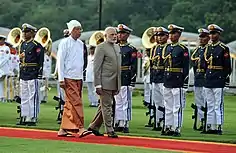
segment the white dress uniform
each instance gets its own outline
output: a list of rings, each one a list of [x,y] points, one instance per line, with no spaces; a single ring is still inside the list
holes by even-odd
[[[188,85],[189,63],[189,53],[188,48],[183,45],[179,43],[175,43],[171,43],[166,45],[164,49],[163,50],[162,58],[164,59],[164,66],[165,70],[164,75],[164,95],[165,117],[165,125],[166,127],[164,135],[165,134],[169,136],[181,136],[180,132],[183,124],[183,110],[185,106],[185,95]],[[183,28],[172,24],[168,26],[169,32],[170,33],[181,33],[185,29]]]
[[[149,67],[147,72],[148,73],[144,74],[143,80],[144,84],[144,101],[148,103],[150,103],[151,90],[150,77],[150,67]],[[144,67],[147,62],[149,62],[149,57],[147,56],[145,56],[143,60],[142,69],[143,67],[143,73],[144,71]]]
[[[40,90],[39,97],[40,102],[46,102],[48,98],[48,89],[49,91],[48,84],[48,80],[51,74],[51,66],[52,62],[51,57],[46,54],[45,53],[44,58],[43,74],[43,78],[45,79],[40,80],[40,87],[39,92]]]
[[[88,64],[86,70],[86,80],[85,80],[87,84],[88,96],[89,102],[90,100],[90,105],[93,106],[97,106],[98,104],[98,97],[97,97],[95,88],[94,83],[94,74],[93,70],[94,64],[94,55],[89,55],[88,58]]]
[[[12,60],[13,74],[12,81],[13,93],[13,97],[18,96],[19,96],[19,82],[18,78],[19,68],[19,55],[17,54],[13,54],[12,56]]]
[[[9,67],[9,72],[6,78],[5,79],[5,96],[7,97],[5,97],[8,102],[11,102],[13,99],[13,85],[12,87],[14,72],[13,73],[14,67],[13,63],[14,55],[14,54],[9,54],[9,59],[8,63]]]
[[[2,45],[4,46],[0,46],[0,101],[4,101],[5,100],[4,91],[4,84],[5,76],[9,74],[9,64],[10,52],[10,48],[8,46]]]

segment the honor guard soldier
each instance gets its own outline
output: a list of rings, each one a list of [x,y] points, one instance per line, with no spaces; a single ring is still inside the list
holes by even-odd
[[[144,87],[144,100],[143,102],[144,106],[150,107],[151,105],[150,106],[151,101],[150,103],[151,98],[150,95],[151,97],[151,92],[150,77],[150,48],[146,48],[145,53],[143,59],[142,67]]]
[[[42,79],[43,68],[44,56],[44,50],[43,48],[38,42],[34,41],[34,36],[37,29],[31,25],[30,25],[26,23],[22,25],[22,29],[24,40],[20,46],[19,48],[20,60],[20,86],[21,108],[21,115],[20,122],[17,124],[24,125],[35,126],[36,124],[39,112],[39,107],[38,86],[38,79]]]
[[[9,68],[10,50],[10,48],[9,47],[5,45],[6,36],[2,35],[0,35],[0,102],[5,102],[4,89],[4,82],[6,77],[9,73],[10,69]]]
[[[201,28],[199,30],[198,28],[199,38],[199,45],[193,52],[191,56],[191,60],[193,64],[194,78],[194,91],[195,105],[193,105],[195,110],[194,112],[195,112],[194,116],[195,120],[194,126],[194,130],[203,130],[205,120],[204,117],[204,113],[202,109],[204,106],[205,108],[205,96],[203,88],[204,87],[205,77],[205,73],[206,63],[204,57],[204,53],[208,44],[210,38],[209,37],[209,32],[207,29]],[[201,123],[200,127],[198,129],[197,126],[197,118],[199,118],[199,120]]]
[[[150,66],[151,71],[152,95],[152,99],[155,106],[156,111],[155,111],[156,118],[155,116],[156,122],[155,120],[156,125],[154,125],[154,129],[152,130],[161,131],[161,121],[163,121],[164,117],[163,111],[164,107],[163,90],[163,85],[164,69],[164,65],[162,55],[163,49],[167,43],[167,42],[169,35],[168,31],[166,28],[162,27],[157,27],[155,31],[156,33],[156,38],[158,42],[158,44],[151,49],[150,56]],[[160,108],[162,108],[162,111],[160,111]]]
[[[10,49],[10,55],[8,64],[9,62],[9,73],[6,78],[5,81],[5,93],[6,97],[5,97],[7,102],[12,102],[14,97],[13,92],[14,94],[14,90],[15,90],[13,86],[15,79],[16,81],[15,77],[16,77],[18,73],[17,74],[18,70],[17,72],[16,68],[17,70],[15,62],[17,62],[16,60],[16,56],[17,52],[16,49],[14,49],[12,44],[6,41],[5,43]]]
[[[217,134],[221,135],[222,133],[222,128],[224,120],[224,110],[223,91],[224,87],[228,86],[229,84],[229,77],[231,73],[231,65],[229,48],[224,44],[220,41],[220,35],[223,30],[222,28],[215,24],[212,24],[208,26],[208,30],[210,31],[210,36],[211,44],[209,44],[205,52],[204,56],[207,63],[205,79],[205,89],[207,105],[207,129],[206,133]]]
[[[162,58],[164,59],[164,66],[165,70],[164,75],[164,93],[165,119],[165,123],[166,127],[164,135],[172,136],[181,136],[181,134],[180,133],[183,121],[183,111],[185,99],[184,89],[182,88],[187,88],[188,84],[189,64],[189,53],[187,47],[186,47],[178,42],[182,32],[185,29],[183,28],[172,24],[168,26],[171,43],[165,46],[163,50]]]
[[[131,119],[132,99],[132,91],[135,85],[136,80],[137,68],[137,49],[128,43],[127,40],[129,36],[132,31],[132,29],[131,29],[125,25],[121,24],[119,24],[117,29],[118,33],[118,43],[120,47],[121,51],[121,88],[119,94],[115,96],[116,105],[115,114],[115,121],[116,131],[122,131],[125,133],[129,133],[129,122]]]
[[[44,57],[43,74],[43,79],[39,81],[40,85],[39,91],[40,91],[39,93],[40,103],[46,103],[48,99],[48,92],[50,89],[48,83],[51,73],[51,69],[52,61],[51,57],[52,47],[52,40],[50,39],[48,43],[44,48],[45,54],[44,52]]]

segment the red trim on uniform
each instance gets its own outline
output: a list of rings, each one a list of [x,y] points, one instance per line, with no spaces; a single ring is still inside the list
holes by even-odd
[[[132,58],[136,58],[137,57],[137,53],[135,52],[132,53]]]
[[[186,51],[184,54],[185,57],[189,55],[188,54]]]
[[[40,47],[39,49],[38,47],[36,50],[37,53],[41,51]]]
[[[144,55],[140,52],[137,52],[137,58],[142,58],[143,56]]]
[[[226,52],[224,55],[225,58],[228,58],[229,56],[228,52],[227,54]]]

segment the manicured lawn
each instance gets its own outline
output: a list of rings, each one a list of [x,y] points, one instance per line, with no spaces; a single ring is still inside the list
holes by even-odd
[[[187,103],[186,107],[184,111],[184,124],[182,130],[182,136],[179,138],[172,137],[160,136],[160,132],[153,131],[149,128],[144,127],[148,120],[149,119],[145,116],[146,108],[142,106],[142,101],[143,97],[139,95],[141,94],[137,94],[133,98],[133,119],[130,125],[130,133],[127,135],[140,136],[157,137],[161,137],[177,139],[188,139],[195,140],[214,141],[223,142],[236,143],[236,131],[235,133],[236,127],[235,121],[236,111],[235,112],[236,104],[236,96],[225,96],[225,122],[223,130],[224,132],[222,136],[216,135],[204,135],[197,131],[193,131],[192,128],[193,121],[191,118],[193,111],[190,106],[193,101],[193,94],[188,92],[187,99]],[[56,91],[53,87],[49,94],[49,101],[45,104],[41,104],[40,113],[39,124],[35,127],[25,127],[28,128],[34,128],[54,130],[58,130],[59,126],[56,121],[57,113],[58,113],[54,108],[58,103],[51,98],[56,95]],[[0,126],[19,127],[15,125],[17,116],[16,109],[17,104],[15,103],[0,103]],[[85,123],[87,127],[94,115],[97,108],[92,108],[88,107],[89,103],[88,103],[86,90],[84,90],[83,97],[84,101]],[[117,134],[123,134],[122,132]],[[100,130],[103,131],[103,128]]]

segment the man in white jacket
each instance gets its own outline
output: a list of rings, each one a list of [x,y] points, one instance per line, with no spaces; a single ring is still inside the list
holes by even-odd
[[[10,74],[9,73],[9,66],[10,52],[10,48],[7,46],[5,44],[6,37],[4,35],[0,35],[0,101],[3,102],[5,101],[4,92],[4,82],[6,75]]]
[[[98,97],[97,97],[95,88],[94,83],[94,74],[93,70],[94,64],[94,54],[95,48],[94,46],[90,46],[90,53],[88,57],[88,64],[86,70],[86,79],[88,94],[88,98],[90,102],[90,107],[97,107],[98,105]]]

